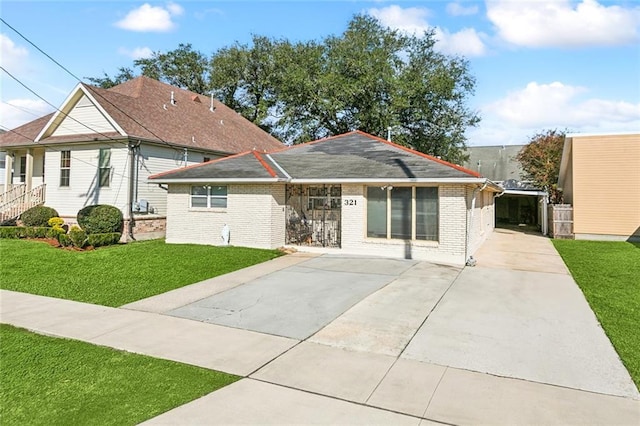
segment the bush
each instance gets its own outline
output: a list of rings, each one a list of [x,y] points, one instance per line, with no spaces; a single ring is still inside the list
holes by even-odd
[[[57,227],[62,228],[62,226],[64,223],[64,219],[61,218],[56,216],[57,217],[52,217],[52,218],[48,220],[48,226],[53,227]]]
[[[66,234],[66,231],[61,227],[55,226],[47,229],[46,237],[48,238],[52,238],[58,240],[59,240],[58,236],[62,234]]]
[[[87,241],[87,233],[82,229],[75,225],[71,227],[68,235],[70,239],[74,246],[78,248],[82,248],[86,245]]]
[[[48,222],[51,218],[59,216],[58,212],[54,209],[49,207],[43,206],[34,206],[21,214],[20,218],[25,226],[38,227],[44,227],[48,226]]]
[[[88,244],[94,247],[98,247],[116,244],[120,241],[121,233],[101,233],[99,234],[89,234],[87,237]]]
[[[0,238],[7,239],[14,239],[23,238],[22,234],[22,229],[24,229],[24,227],[12,226],[2,226],[4,227],[0,227]]]
[[[59,234],[58,237],[58,241],[62,247],[69,247],[73,245],[73,243],[69,235],[67,234]]]
[[[46,227],[38,227],[16,226],[8,226],[6,227],[0,227],[0,238],[14,239],[29,238],[48,238],[48,233],[53,229]]]
[[[24,236],[27,238],[47,238],[47,235],[48,231],[52,228],[46,227],[42,227],[31,226],[27,227],[24,227],[24,232],[25,232]]]
[[[94,205],[85,207],[78,212],[77,217],[78,223],[87,234],[116,233],[122,234],[123,224],[123,216],[121,211],[116,207],[109,205]]]

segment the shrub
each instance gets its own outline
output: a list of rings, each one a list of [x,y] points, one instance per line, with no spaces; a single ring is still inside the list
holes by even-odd
[[[21,214],[20,218],[25,226],[40,227],[44,227],[48,226],[48,222],[51,218],[59,216],[57,211],[52,208],[44,206],[34,206]]]
[[[114,233],[122,233],[123,225],[123,216],[121,211],[116,207],[109,205],[94,205],[85,207],[78,212],[77,217],[78,223],[87,234]]]
[[[23,238],[22,233],[22,229],[25,227],[11,226],[2,226],[4,227],[0,227],[0,238],[9,239],[14,239]]]
[[[8,226],[4,227],[0,227],[0,238],[14,239],[29,238],[49,238],[49,232],[53,229],[48,227],[38,227],[16,226]]]
[[[43,226],[38,227],[34,226],[26,226],[28,227],[24,227],[24,237],[29,238],[46,238],[48,231],[52,228],[46,227],[41,227]]]
[[[69,247],[73,245],[73,243],[69,235],[65,233],[66,234],[59,234],[57,237],[59,244],[64,247]]]
[[[48,228],[46,235],[47,238],[51,238],[59,240],[58,236],[62,234],[66,234],[66,232],[63,228],[58,226],[55,226],[51,228]]]
[[[52,217],[52,218],[48,220],[48,226],[53,227],[58,227],[62,229],[62,225],[64,224],[64,219],[61,218],[56,216],[57,217]]]
[[[89,234],[87,237],[88,244],[94,247],[98,247],[116,244],[120,241],[121,233],[101,233],[99,234]]]
[[[87,233],[82,229],[78,226],[75,225],[71,227],[68,235],[70,239],[74,246],[78,248],[82,248],[86,245],[87,241]]]

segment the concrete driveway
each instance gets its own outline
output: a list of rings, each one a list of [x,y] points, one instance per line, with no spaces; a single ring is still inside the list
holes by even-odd
[[[317,257],[302,254],[294,264],[220,288],[215,278],[208,287],[210,294],[200,293],[189,304],[179,295],[193,292],[189,287],[126,306],[131,309],[150,310],[149,306],[161,306],[157,313],[304,341],[272,362],[255,376],[268,381],[323,392],[317,388],[318,378],[312,375],[307,388],[302,377],[293,378],[289,373],[331,358],[332,349],[397,358],[611,395],[638,398],[638,392],[579,289],[549,240],[541,236],[497,229],[476,254],[477,266],[464,268],[407,260],[326,255]]]

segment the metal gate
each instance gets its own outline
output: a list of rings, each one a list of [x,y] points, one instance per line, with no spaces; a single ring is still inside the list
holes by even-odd
[[[329,247],[341,247],[341,185],[286,185],[286,243],[294,245]]]

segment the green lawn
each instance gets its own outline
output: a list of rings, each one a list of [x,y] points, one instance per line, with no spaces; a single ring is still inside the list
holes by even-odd
[[[562,257],[585,296],[637,386],[640,388],[640,245],[626,242],[609,242],[558,240],[553,240],[554,245]]]
[[[7,325],[0,324],[2,384],[0,388],[0,424],[5,425],[133,425],[153,417],[238,380],[236,376],[179,363],[115,350],[82,342],[40,335]]]
[[[24,240],[0,239],[0,288],[109,306],[118,306],[259,263],[278,257],[281,253],[276,250],[264,250],[236,247],[220,247],[180,244],[165,244],[163,240],[136,242],[123,245],[103,247],[92,251],[76,252],[52,247],[43,242]]]

